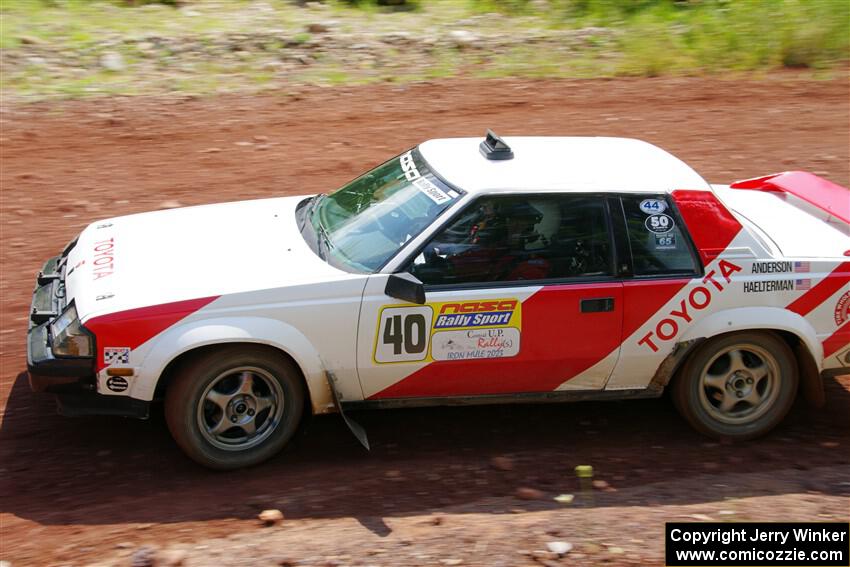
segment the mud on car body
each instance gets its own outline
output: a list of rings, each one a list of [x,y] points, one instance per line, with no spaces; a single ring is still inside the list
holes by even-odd
[[[697,430],[713,437],[747,439],[764,434],[781,421],[799,391],[815,404],[823,402],[822,376],[850,370],[850,202],[848,190],[805,172],[789,172],[725,185],[710,185],[676,157],[646,142],[614,138],[500,138],[489,132],[485,141],[470,138],[431,140],[394,158],[331,194],[227,203],[117,217],[92,223],[37,275],[29,333],[28,364],[32,388],[56,393],[62,414],[101,413],[145,418],[153,400],[164,399],[167,423],[178,444],[192,459],[214,468],[245,467],[271,457],[287,443],[305,415],[340,412],[350,408],[655,397],[669,387],[676,407]],[[365,444],[365,433],[346,417],[346,421]]]

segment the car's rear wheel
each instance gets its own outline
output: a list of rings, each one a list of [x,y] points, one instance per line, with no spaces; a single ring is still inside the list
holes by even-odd
[[[758,437],[768,432],[782,420],[792,406],[797,390],[798,374],[792,351],[782,339],[770,332],[741,332],[710,339],[688,358],[672,385],[672,398],[678,410],[695,429],[711,437],[743,440]]]
[[[165,402],[166,420],[174,439],[189,457],[207,467],[224,470],[250,466],[266,460],[281,450],[294,434],[303,415],[304,387],[300,374],[292,362],[273,350],[264,347],[247,345],[226,347],[195,357],[182,366],[167,390]]]

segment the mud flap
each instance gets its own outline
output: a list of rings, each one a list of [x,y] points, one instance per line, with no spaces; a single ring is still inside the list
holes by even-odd
[[[683,341],[675,344],[671,353],[662,361],[648,387],[648,389],[656,391],[660,393],[664,390],[690,353],[695,352],[693,351],[706,340],[705,336],[687,341]]]
[[[370,447],[365,429],[360,425],[348,417],[344,411],[342,404],[340,400],[340,396],[335,386],[336,378],[332,372],[326,371],[326,377],[332,396],[334,405],[343,419],[348,428],[362,445],[369,451]]]

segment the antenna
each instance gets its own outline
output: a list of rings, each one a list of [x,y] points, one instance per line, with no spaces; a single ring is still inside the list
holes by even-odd
[[[514,158],[513,150],[496,134],[489,128],[486,134],[485,140],[479,145],[479,149],[483,156],[489,160],[506,160]]]

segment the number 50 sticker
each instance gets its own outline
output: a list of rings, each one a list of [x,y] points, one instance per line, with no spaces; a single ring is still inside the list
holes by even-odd
[[[646,218],[645,223],[647,230],[657,234],[667,233],[675,228],[675,224],[673,218],[665,214],[655,214]]]
[[[385,308],[381,311],[377,332],[375,351],[375,361],[379,363],[421,361],[427,357],[433,314],[432,308],[428,306],[420,307],[395,307]]]

